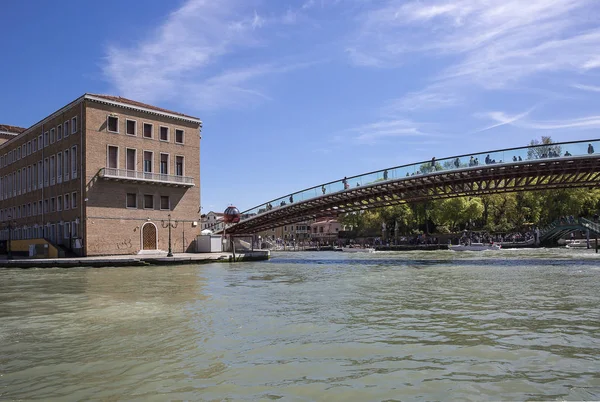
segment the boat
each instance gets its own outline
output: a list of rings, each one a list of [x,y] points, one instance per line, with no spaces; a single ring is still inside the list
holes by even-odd
[[[342,247],[341,250],[343,252],[357,253],[361,252],[366,253],[374,253],[376,249],[372,248],[368,248],[350,247]]]
[[[586,248],[588,247],[587,242],[586,240],[567,240],[566,243],[566,247],[569,248]]]
[[[500,250],[502,246],[498,244],[471,243],[466,245],[451,245],[449,250],[458,251],[479,251],[496,250]]]

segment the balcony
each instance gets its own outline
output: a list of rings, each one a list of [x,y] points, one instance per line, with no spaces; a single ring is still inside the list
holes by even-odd
[[[110,168],[102,168],[99,172],[99,177],[103,178],[107,180],[123,181],[135,183],[142,183],[159,184],[180,187],[194,187],[194,177],[161,174],[122,169]]]

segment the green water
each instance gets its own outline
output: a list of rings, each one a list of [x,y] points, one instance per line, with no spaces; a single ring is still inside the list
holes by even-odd
[[[333,253],[275,253],[269,262],[136,268],[0,270],[0,400],[250,400],[344,401],[421,400],[599,400],[600,392],[600,257],[587,250],[537,250],[456,253],[450,251],[359,254]]]

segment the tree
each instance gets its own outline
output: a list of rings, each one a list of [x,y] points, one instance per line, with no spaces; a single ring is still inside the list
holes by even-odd
[[[558,145],[550,145],[554,143],[553,142],[550,136],[542,136],[541,141],[534,139],[529,144],[530,147],[527,152],[527,159],[538,159],[542,158],[549,157],[553,154],[557,155],[561,155],[561,147]]]

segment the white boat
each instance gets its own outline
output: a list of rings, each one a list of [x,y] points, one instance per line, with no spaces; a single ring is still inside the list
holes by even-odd
[[[375,249],[373,248],[368,248],[348,247],[342,247],[341,251],[342,250],[344,252],[357,253],[362,252],[371,253],[375,252]]]
[[[587,241],[585,240],[567,240],[566,243],[566,247],[569,248],[587,248]],[[590,245],[592,242],[593,241],[590,241]]]
[[[451,245],[449,250],[460,251],[478,251],[497,250],[501,250],[501,245],[497,244],[472,243],[467,245]]]

